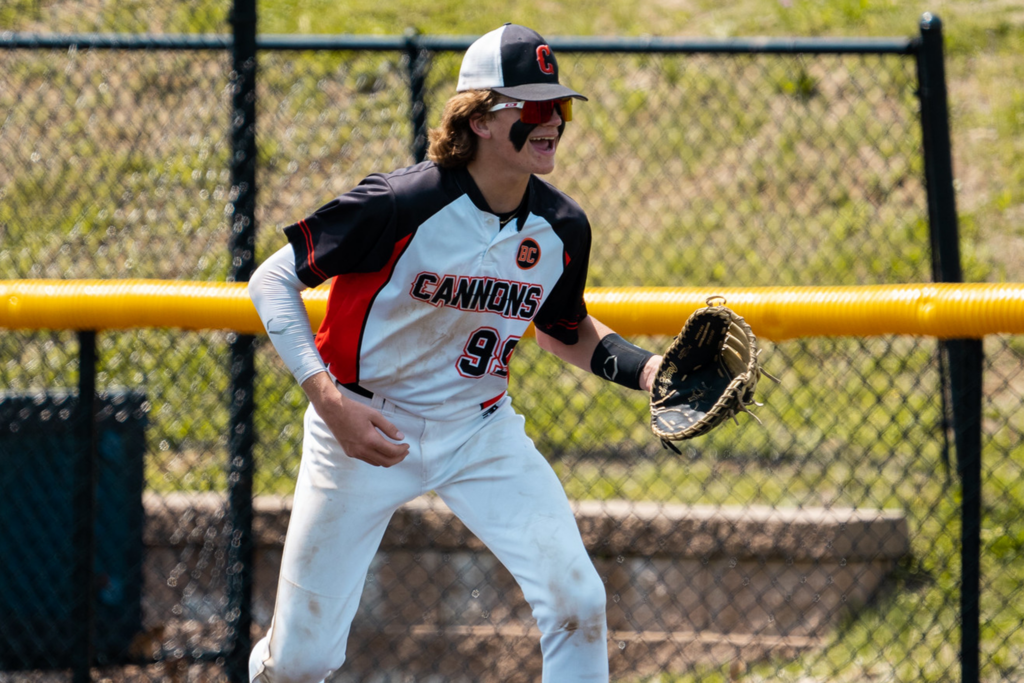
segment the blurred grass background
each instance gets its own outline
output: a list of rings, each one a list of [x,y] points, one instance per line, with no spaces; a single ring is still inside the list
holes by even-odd
[[[725,3],[708,0],[625,0],[621,2],[525,0],[510,5],[492,0],[468,3],[460,0],[362,2],[315,0],[265,0],[258,3],[261,33],[341,33],[397,35],[410,28],[429,34],[479,35],[507,21],[534,26],[545,36],[713,36],[904,36],[916,34],[919,15],[928,10],[944,19],[955,169],[965,257],[987,265],[984,273],[968,273],[990,279],[1018,280],[1024,256],[1024,51],[1024,2],[1013,0],[742,0]],[[201,0],[156,8],[141,0],[8,0],[0,6],[0,30],[198,32],[225,32],[228,2]]]

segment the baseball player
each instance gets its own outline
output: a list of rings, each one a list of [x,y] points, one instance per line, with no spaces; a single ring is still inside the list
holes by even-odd
[[[557,477],[528,436],[507,392],[510,357],[532,321],[540,346],[568,362],[628,387],[649,391],[660,357],[629,343],[588,314],[583,298],[591,239],[589,220],[573,200],[537,176],[550,173],[575,99],[587,99],[559,82],[557,61],[548,43],[532,29],[507,24],[475,40],[463,57],[456,94],[447,102],[440,127],[430,132],[430,161],[364,179],[357,187],[284,230],[289,242],[255,272],[248,289],[274,346],[309,398],[301,459],[271,627],[250,655],[252,681],[321,681],[344,663],[346,643],[369,566],[394,511],[406,502],[433,490],[517,579],[540,629],[544,682],[608,681],[606,590],[583,545],[569,502]],[[314,339],[299,292],[333,278],[325,317]]]

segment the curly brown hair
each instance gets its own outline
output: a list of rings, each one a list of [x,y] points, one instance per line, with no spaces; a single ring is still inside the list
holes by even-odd
[[[500,101],[501,96],[491,90],[471,90],[456,94],[447,101],[442,116],[441,125],[429,131],[429,142],[428,157],[443,168],[453,168],[466,166],[476,155],[478,139],[470,127],[470,118],[479,114],[490,116],[489,109]]]

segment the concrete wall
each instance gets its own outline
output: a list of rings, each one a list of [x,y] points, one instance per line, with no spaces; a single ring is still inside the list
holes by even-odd
[[[628,677],[685,669],[696,663],[740,665],[766,656],[789,657],[801,651],[823,646],[839,621],[872,598],[897,560],[909,551],[907,523],[901,511],[751,507],[729,508],[607,501],[584,501],[574,504],[581,533],[608,588],[609,650],[613,672]],[[336,681],[398,681],[392,674],[399,670],[417,681],[538,681],[541,661],[530,610],[510,575],[438,498],[422,497],[403,507],[394,518],[372,566],[350,642],[350,659]],[[202,624],[191,637],[182,631],[195,621],[213,623],[223,602],[223,582],[203,575],[222,571],[224,498],[217,494],[146,495],[146,623],[202,642]],[[291,499],[265,497],[256,499],[255,529],[257,550],[254,614],[260,634],[269,623]]]

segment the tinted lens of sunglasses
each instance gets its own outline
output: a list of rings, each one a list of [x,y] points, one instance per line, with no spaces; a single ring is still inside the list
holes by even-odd
[[[521,112],[521,121],[528,124],[543,124],[550,120],[554,109],[557,104],[562,120],[567,122],[572,120],[572,101],[570,97],[565,99],[534,102],[524,102]]]
[[[565,123],[572,120],[572,106],[573,98],[565,98],[558,101],[561,117]]]

